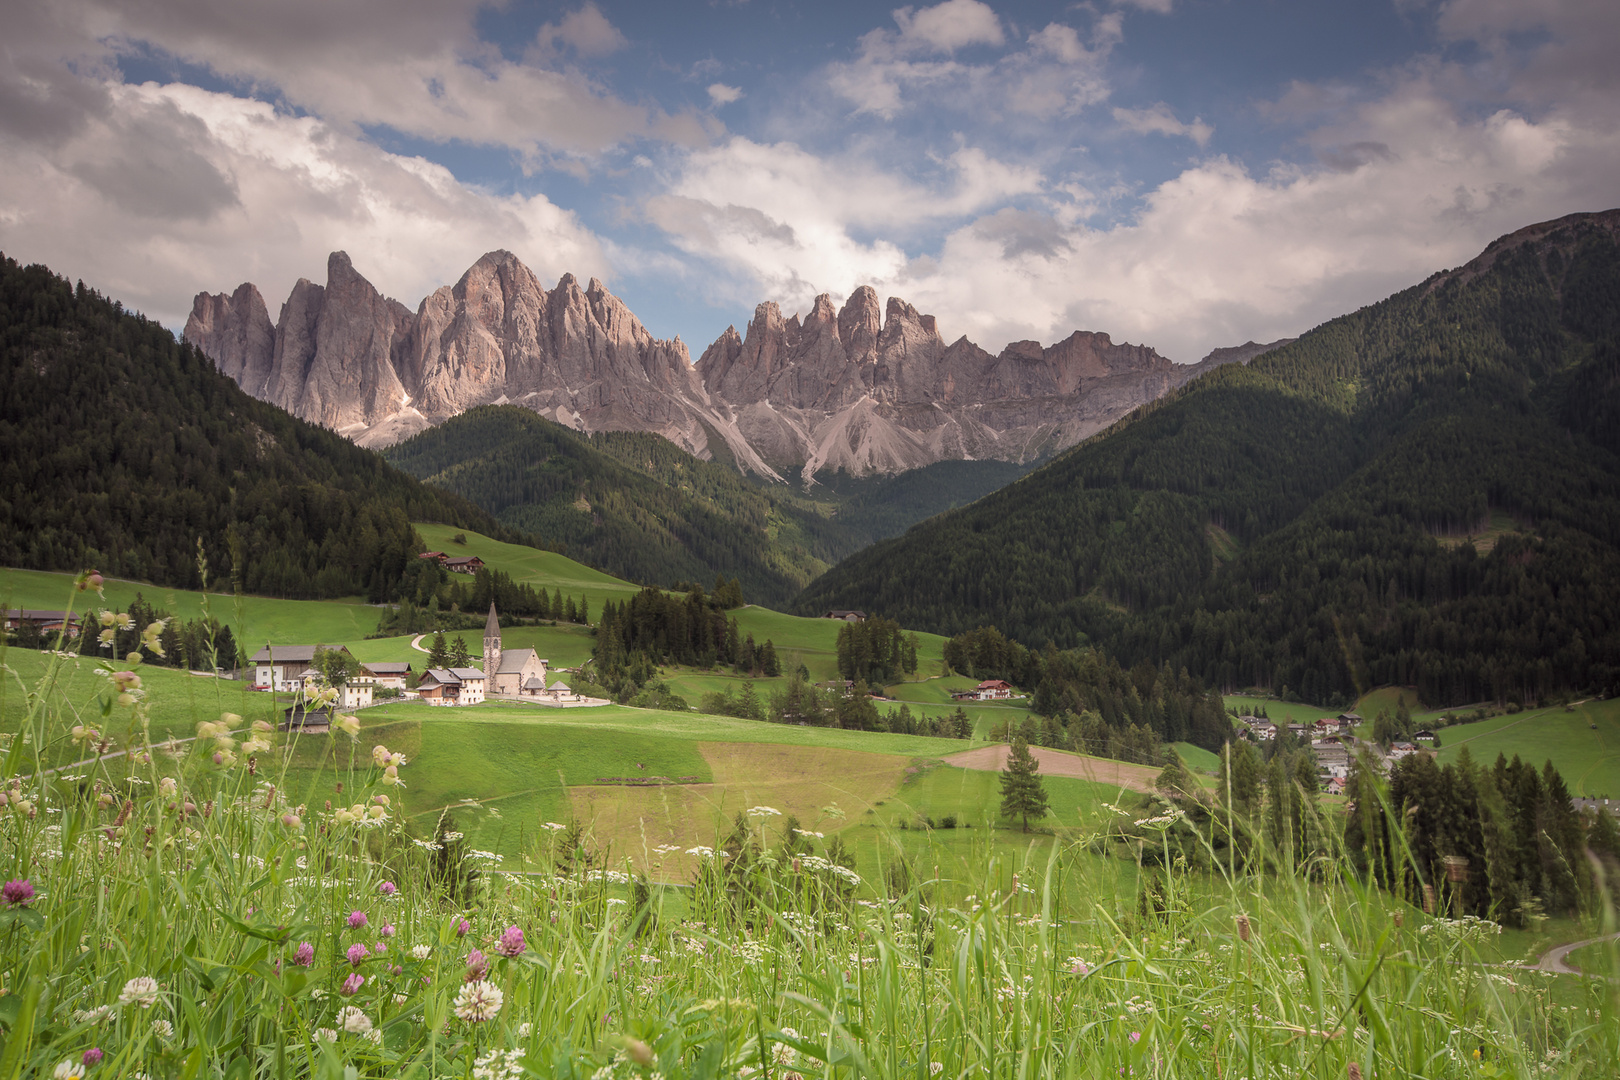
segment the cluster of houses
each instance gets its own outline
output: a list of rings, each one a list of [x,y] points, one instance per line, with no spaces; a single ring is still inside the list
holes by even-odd
[[[426,668],[414,687],[408,686],[414,670],[410,662],[365,662],[343,683],[337,707],[348,711],[372,705],[376,690],[387,687],[434,706],[473,705],[494,697],[554,706],[596,704],[595,699],[583,698],[559,678],[547,684],[548,662],[531,649],[503,649],[497,611],[492,603],[484,632],[482,667]],[[313,665],[318,645],[267,645],[251,658],[255,688],[288,693],[303,687],[307,679],[322,677]],[[337,651],[348,654],[346,647],[338,646]]]
[[[959,701],[975,701],[1009,699],[1019,695],[1011,684],[1004,680],[994,679],[982,681],[974,688],[951,693],[952,699]]]
[[[1348,776],[1351,760],[1361,745],[1372,747],[1385,766],[1427,748],[1432,749],[1439,742],[1434,732],[1426,730],[1416,732],[1411,740],[1392,743],[1387,752],[1378,752],[1375,744],[1364,743],[1355,736],[1354,730],[1364,722],[1357,713],[1347,712],[1335,717],[1322,718],[1312,723],[1290,723],[1281,725],[1251,715],[1237,717],[1243,733],[1255,742],[1274,741],[1283,730],[1302,743],[1307,743],[1315,756],[1326,790],[1331,794],[1342,794]]]

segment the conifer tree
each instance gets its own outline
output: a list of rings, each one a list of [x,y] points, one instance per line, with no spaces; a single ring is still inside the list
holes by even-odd
[[[428,657],[428,667],[441,669],[447,666],[449,659],[448,647],[442,630],[435,632]]]
[[[470,662],[468,647],[463,636],[458,634],[449,644],[448,655],[449,667],[467,667]]]
[[[1030,752],[1026,741],[1020,737],[1013,740],[1006,767],[1002,770],[1000,783],[1002,793],[1001,810],[1004,816],[1022,818],[1024,832],[1028,832],[1030,816],[1042,817],[1047,813],[1048,799],[1043,782],[1038,773],[1039,764]]]

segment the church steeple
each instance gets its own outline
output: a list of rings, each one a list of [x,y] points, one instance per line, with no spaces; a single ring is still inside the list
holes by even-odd
[[[487,677],[492,679],[500,666],[502,650],[500,625],[498,620],[495,605],[492,601],[490,608],[484,633],[483,651],[484,669]]]

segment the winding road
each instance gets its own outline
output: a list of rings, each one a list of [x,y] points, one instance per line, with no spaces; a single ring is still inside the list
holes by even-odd
[[[1616,933],[1570,943],[1553,948],[1540,957],[1532,969],[1559,974],[1586,974],[1567,964],[1566,959],[1569,953],[1584,946],[1604,941],[1620,939],[1620,933]]]

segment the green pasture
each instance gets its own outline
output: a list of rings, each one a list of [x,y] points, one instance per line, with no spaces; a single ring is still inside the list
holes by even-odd
[[[1500,752],[1511,759],[1515,754],[1538,767],[1549,759],[1564,778],[1574,796],[1620,797],[1620,700],[1586,702],[1572,706],[1555,706],[1494,717],[1480,722],[1450,726],[1437,731],[1443,743],[1438,755],[1442,762],[1454,761],[1464,745],[1477,765],[1490,766]]]
[[[1179,754],[1183,762],[1189,769],[1199,773],[1215,773],[1220,768],[1220,759],[1217,754],[1188,742],[1176,742],[1171,744]]]
[[[143,682],[142,692],[149,699],[148,717],[153,741],[194,735],[197,722],[218,720],[222,712],[233,712],[247,719],[281,719],[275,694],[248,692],[246,683],[190,673],[176,669],[142,665],[137,670]],[[97,661],[83,656],[62,661],[46,694],[63,740],[49,748],[48,760],[55,764],[83,758],[85,751],[66,742],[67,731],[75,725],[92,726],[123,744],[129,743],[135,712],[129,707],[115,705],[110,714],[103,717],[100,705],[108,690],[107,679],[97,674]],[[0,672],[0,731],[15,732],[28,711],[28,696],[38,690],[48,671],[51,653],[7,647],[0,655],[6,669]]]
[[[959,827],[967,823],[973,828],[1004,828],[1021,831],[1021,823],[1003,819],[1000,814],[1000,773],[956,768],[936,762],[927,764],[907,780],[895,798],[875,815],[899,829],[903,821],[908,828],[931,819],[937,827],[946,816],[955,816]],[[1101,803],[1117,801],[1121,795],[1120,789],[1089,781],[1065,777],[1043,777],[1050,812],[1045,819],[1030,822],[1032,827],[1073,829],[1083,824],[1095,824]]]
[[[312,601],[249,596],[239,599],[227,593],[208,593],[205,598],[211,615],[230,628],[250,655],[266,642],[347,642],[361,638],[377,629],[380,610],[358,598]],[[153,605],[187,621],[204,615],[204,593],[107,578],[102,598],[93,593],[76,593],[71,574],[0,568],[0,602],[16,608],[62,609],[71,601],[76,611],[106,608],[124,609],[140,594]]]
[[[1596,974],[1613,973],[1620,970],[1620,945],[1613,940],[1594,942],[1567,953],[1564,962],[1585,974]]]
[[[509,574],[515,583],[526,583],[549,590],[561,589],[565,596],[587,597],[593,618],[599,612],[604,601],[611,599],[616,602],[630,599],[640,588],[560,554],[520,545],[504,543],[475,532],[431,523],[416,523],[415,527],[430,550],[439,550],[455,556],[479,556],[488,568]],[[466,544],[454,544],[451,539],[457,532],[465,534]]]

